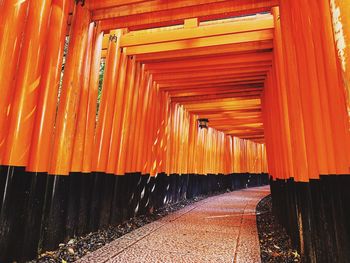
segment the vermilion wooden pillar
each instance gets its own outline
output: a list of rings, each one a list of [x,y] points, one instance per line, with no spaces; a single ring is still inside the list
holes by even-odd
[[[170,129],[169,125],[170,113],[170,103],[169,95],[167,92],[163,92],[164,100],[164,116],[163,123],[164,121],[163,128],[163,133],[161,142],[162,147],[161,152],[162,150],[161,157],[161,163],[160,172],[165,173],[167,173],[167,162],[166,164],[167,157],[167,153],[169,142]]]
[[[150,98],[148,106],[148,110],[147,115],[148,113],[146,124],[149,128],[146,134],[145,143],[146,141],[145,158],[144,167],[146,175],[151,173],[152,165],[152,144],[154,132],[156,108],[155,101],[156,103],[156,84],[157,83],[153,82],[151,87],[150,94]]]
[[[134,118],[133,128],[135,132],[132,144],[131,156],[129,156],[131,165],[130,167],[130,171],[133,172],[141,172],[141,169],[137,167],[137,158],[141,151],[140,144],[140,138],[143,134],[144,132],[140,129],[141,127],[142,110],[144,104],[145,84],[147,80],[146,75],[144,68],[144,65],[140,65],[141,67],[140,72],[140,76],[138,84],[135,91],[137,98],[138,96],[138,101],[135,110],[136,110]]]
[[[139,97],[140,83],[142,78],[141,75],[142,73],[141,64],[136,62],[135,80],[132,87],[133,91],[132,90],[133,95],[132,102],[131,100],[129,111],[130,109],[130,120],[127,144],[128,145],[127,150],[125,153],[126,154],[125,161],[125,171],[128,173],[135,173],[136,171],[134,168],[133,158],[132,156],[136,154],[133,151],[133,147],[135,143],[136,126],[137,112],[137,108],[139,104]]]
[[[37,112],[35,120],[34,128],[27,170],[35,172],[47,172],[52,151],[54,124],[57,105],[57,98],[61,73],[64,44],[65,46],[69,1],[67,0],[53,0],[52,2],[50,19],[49,32],[55,32],[54,34],[50,34],[46,43],[47,49],[43,66],[42,76],[40,80],[39,91],[40,92],[38,101]]]
[[[148,164],[147,169],[147,173],[148,173],[152,176],[156,175],[155,171],[156,165],[156,159],[155,161],[156,156],[157,146],[156,141],[158,125],[159,113],[159,106],[160,102],[158,97],[159,93],[159,90],[155,82],[152,91],[152,95],[153,103],[149,106],[151,107],[150,126],[150,131],[148,139],[149,147],[147,151],[147,162]]]
[[[139,171],[143,173],[147,173],[144,169],[145,156],[146,146],[146,140],[145,138],[148,131],[148,125],[147,120],[149,103],[150,99],[150,95],[152,87],[152,76],[147,73],[146,72],[145,81],[142,88],[143,90],[143,96],[141,97],[142,103],[139,105],[140,109],[140,118],[138,119],[140,124],[139,129],[140,137],[138,147],[138,153],[136,163],[137,171]]]
[[[132,169],[135,173],[135,171],[141,172],[142,170],[138,162],[139,155],[141,155],[142,151],[141,141],[143,136],[144,132],[142,125],[144,122],[142,114],[145,103],[145,97],[147,85],[148,78],[148,74],[146,73],[144,69],[144,64],[141,69],[141,76],[140,80],[139,87],[135,92],[139,93],[138,94],[139,100],[138,104],[136,108],[137,111],[135,119],[135,140],[133,146],[133,150],[134,154],[131,156],[132,160],[131,159],[132,165]]]
[[[117,86],[116,96],[116,100],[114,105],[113,116],[113,122],[110,141],[109,144],[108,160],[106,172],[109,173],[115,173],[118,157],[119,159],[119,151],[121,131],[122,119],[124,106],[125,92],[125,85],[127,70],[127,57],[124,51],[121,55],[119,67],[119,72]]]
[[[119,65],[120,61],[120,48],[119,44],[121,31],[111,31],[108,47],[108,51],[106,60],[105,71],[102,90],[102,96],[99,113],[97,124],[94,151],[96,155],[94,158],[94,170],[99,172],[103,172],[105,171],[108,159],[108,153],[112,127],[114,103],[115,103],[117,86]]]
[[[126,163],[125,163],[128,146],[128,138],[130,129],[131,117],[130,119],[131,113],[131,109],[132,105],[134,88],[136,73],[136,63],[134,57],[128,57],[128,62],[125,87],[124,91],[125,93],[125,100],[123,112],[121,129],[120,146],[118,150],[119,152],[119,157],[117,161],[117,165],[116,174],[120,175],[124,175],[125,171]]]
[[[37,110],[37,103],[39,92],[39,86],[42,75],[42,64],[45,54],[49,12],[50,12],[51,0],[43,1],[30,1],[27,22],[22,46],[22,50],[18,66],[16,79],[15,83],[13,103],[11,107],[8,132],[4,157],[4,164],[14,166],[26,166],[28,162],[35,117]]]
[[[74,144],[74,139],[77,121],[76,117],[78,113],[81,87],[82,83],[82,75],[84,67],[84,57],[87,45],[88,32],[88,28],[90,21],[90,14],[88,10],[79,4],[75,5],[75,14],[70,35],[70,39],[62,86],[62,90],[59,105],[56,124],[54,144],[49,173],[57,175],[68,175],[71,168],[72,156]]]
[[[28,1],[20,2],[16,0],[7,0],[2,2],[0,22],[0,68],[1,84],[2,88],[0,100],[0,164],[2,164],[3,154],[8,128],[8,119],[12,103],[13,96],[19,57],[20,53],[25,23],[27,19],[27,15]]]
[[[100,23],[98,23],[95,28],[93,48],[92,49],[92,56],[90,73],[88,97],[87,108],[87,114],[86,133],[85,137],[84,148],[83,163],[82,172],[87,173],[92,171],[92,162],[94,154],[93,150],[95,133],[96,118],[97,110],[97,100],[98,94],[99,78],[101,62],[102,45],[103,37],[103,32],[100,31]]]
[[[150,143],[149,143],[151,135],[151,125],[150,127],[152,112],[152,108],[151,106],[154,102],[154,91],[155,85],[153,81],[153,78],[150,76],[146,91],[145,102],[143,112],[143,122],[142,126],[144,131],[141,142],[142,148],[142,154],[139,159],[140,163],[137,164],[140,165],[140,166],[142,174],[149,174],[149,169],[150,165],[149,164],[148,153],[150,150]]]
[[[92,58],[92,52],[95,23],[91,22],[88,29],[88,34],[85,53],[84,58],[82,73],[81,89],[80,93],[79,104],[79,108],[77,116],[77,124],[74,137],[73,151],[71,168],[71,172],[81,172],[83,167],[83,156],[88,153],[84,153],[84,149],[86,134],[86,125],[88,120],[87,116],[87,107],[88,109],[90,75]]]

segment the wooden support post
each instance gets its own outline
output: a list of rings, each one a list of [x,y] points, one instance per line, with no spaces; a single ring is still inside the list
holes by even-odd
[[[109,42],[108,53],[106,60],[102,91],[102,98],[100,104],[100,108],[97,123],[95,140],[94,151],[96,155],[93,166],[95,171],[102,172],[106,170],[108,159],[108,155],[112,130],[112,126],[114,115],[114,107],[116,98],[117,86],[121,53],[120,46],[120,37],[122,32],[121,30],[111,31]]]
[[[84,7],[79,4],[75,6],[74,18],[70,35],[70,40],[64,74],[61,94],[56,124],[55,135],[52,158],[49,173],[56,175],[68,175],[70,171],[71,167],[75,131],[78,111],[84,64],[84,56],[87,44],[88,30],[90,19],[89,11]]]
[[[87,173],[92,171],[92,162],[94,155],[93,149],[94,143],[95,131],[97,108],[97,104],[99,81],[101,62],[102,42],[103,36],[103,32],[100,31],[100,27],[99,22],[96,27],[95,27],[92,52],[92,57],[89,84],[88,98],[87,107],[87,115],[86,132],[84,146],[84,151],[82,172]]]
[[[6,144],[6,149],[4,155],[4,164],[14,166],[25,166],[28,164],[32,135],[37,107],[37,102],[39,94],[39,86],[42,75],[42,68],[46,47],[48,28],[48,24],[51,4],[51,0],[46,0],[42,1],[36,0],[30,2],[26,27],[22,44],[22,50],[18,66],[16,79],[15,83],[13,103],[11,104],[10,119]],[[21,8],[17,11],[23,11]],[[3,62],[7,64],[8,60]],[[8,58],[11,60],[15,58]]]
[[[55,32],[55,34],[50,34],[46,43],[47,49],[43,65],[43,69],[39,87],[40,91],[35,122],[29,158],[30,158],[27,168],[28,171],[39,172],[47,172],[49,167],[50,159],[52,152],[55,119],[57,106],[57,99],[61,75],[62,63],[65,42],[66,40],[66,33],[69,5],[68,0],[53,0],[52,2],[50,19],[49,32]]]
[[[88,29],[88,34],[85,53],[83,59],[84,59],[82,72],[81,91],[80,90],[79,107],[77,117],[77,122],[75,134],[74,139],[72,161],[71,168],[71,172],[81,172],[83,168],[83,159],[85,154],[90,154],[84,152],[84,148],[86,136],[86,126],[88,119],[88,114],[87,110],[88,110],[90,74],[91,68],[92,56],[93,40],[95,28],[95,23],[91,22]]]
[[[139,106],[139,102],[141,99],[139,96],[139,92],[141,88],[140,84],[142,80],[142,72],[141,65],[140,63],[136,63],[135,81],[133,87],[132,86],[133,92],[133,98],[130,106],[130,128],[128,134],[128,143],[127,141],[128,146],[126,154],[125,164],[125,168],[127,173],[131,173],[136,172],[133,160],[133,156],[137,153],[135,152],[134,151],[134,145],[138,142],[135,142],[136,128],[135,130],[136,125],[137,115],[137,109]]]
[[[295,171],[295,180],[300,181],[308,181],[309,176],[308,167],[308,163],[306,153],[306,147],[303,123],[303,117],[300,105],[301,105],[299,88],[297,88],[299,84],[298,69],[296,66],[296,55],[293,38],[290,17],[281,15],[280,19],[283,33],[281,38],[275,43],[282,47],[285,61],[289,61],[289,63],[284,63],[286,66],[286,74],[288,86],[285,86],[287,92],[288,106],[291,110],[289,115],[291,124],[290,124],[292,140],[294,146],[293,149],[293,160]],[[289,7],[285,7],[287,12]],[[281,61],[279,65],[284,64]],[[283,74],[282,70],[279,74]],[[290,44],[285,44],[283,43],[292,43]]]
[[[141,172],[141,168],[138,164],[138,158],[142,151],[141,145],[141,141],[145,130],[141,130],[143,120],[142,119],[142,113],[145,101],[145,95],[148,75],[146,73],[144,69],[144,65],[142,65],[141,68],[141,73],[140,71],[141,76],[139,84],[139,86],[136,90],[135,93],[137,93],[138,99],[138,101],[136,109],[136,115],[134,120],[135,124],[134,128],[133,129],[135,130],[133,146],[131,160],[132,166],[131,170],[135,172]]]
[[[127,153],[128,145],[128,141],[130,129],[131,119],[131,111],[132,105],[135,80],[136,68],[136,60],[132,57],[128,57],[128,62],[125,88],[124,93],[125,91],[125,99],[123,112],[121,130],[120,145],[118,150],[119,152],[119,156],[117,161],[116,174],[120,175],[124,175],[126,170],[126,164],[125,162]]]
[[[138,157],[138,167],[140,167],[142,174],[149,174],[149,170],[147,170],[148,161],[148,157],[147,153],[149,149],[149,145],[150,127],[151,110],[152,100],[153,99],[152,95],[152,91],[154,86],[152,76],[149,76],[147,81],[146,92],[145,96],[144,97],[144,104],[142,112],[142,120],[141,131],[143,131],[144,132],[141,137],[140,147],[142,147],[141,153]]]
[[[18,63],[18,60],[20,53],[25,23],[27,19],[27,15],[28,1],[20,2],[16,0],[6,0],[2,1],[0,21],[0,66],[1,86],[0,109],[0,164],[3,164],[3,156],[8,130],[8,121],[9,115],[12,105],[16,75]]]
[[[137,170],[143,172],[141,173],[145,173],[145,170],[143,168],[144,164],[144,160],[146,149],[146,140],[145,140],[147,132],[148,132],[147,113],[148,108],[149,104],[152,81],[152,76],[151,76],[147,74],[145,77],[145,81],[143,85],[143,90],[144,88],[143,94],[145,94],[141,97],[142,101],[142,107],[140,104],[139,107],[141,108],[140,119],[139,118],[140,126],[139,128],[140,132],[140,136],[138,148],[138,153],[136,163]]]
[[[122,52],[121,55],[119,67],[119,71],[117,84],[116,99],[114,106],[113,113],[113,122],[110,140],[109,145],[108,159],[106,171],[108,173],[115,173],[116,171],[117,161],[119,157],[120,152],[119,151],[120,144],[122,131],[123,113],[125,105],[126,93],[126,86],[125,86],[127,75],[127,69],[128,63],[127,65],[128,60],[125,52]]]

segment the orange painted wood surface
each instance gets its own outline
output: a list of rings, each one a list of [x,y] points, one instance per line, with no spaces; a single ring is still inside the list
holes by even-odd
[[[51,0],[38,1],[32,0],[28,6],[28,12],[23,34],[21,53],[19,57],[17,69],[14,75],[14,82],[12,82],[13,98],[9,114],[8,125],[8,131],[3,158],[4,165],[23,166],[28,165],[33,129],[35,129],[34,124],[37,111],[37,105],[40,89],[40,83],[42,76],[42,66],[47,46],[46,45],[49,24],[48,19],[50,12]],[[14,5],[22,5],[22,3],[17,1]],[[21,6],[17,11],[22,12]],[[8,58],[11,60],[17,58]],[[4,61],[5,65],[8,62]]]
[[[69,5],[69,0],[53,0],[51,6],[51,11],[49,25],[49,33],[54,31],[57,33],[50,35],[46,43],[47,48],[39,86],[39,96],[37,104],[37,113],[35,119],[33,134],[28,165],[26,170],[38,172],[47,172],[50,163],[50,159],[52,152],[55,118],[57,106],[57,98],[59,89],[64,48],[66,37],[66,33]]]
[[[84,68],[84,57],[87,45],[88,29],[90,22],[90,18],[88,10],[80,5],[76,5],[74,13],[73,25],[71,29],[69,45],[61,93],[57,116],[54,143],[49,174],[68,175],[71,169],[72,157],[77,120],[81,88],[83,80],[82,76]]]
[[[13,103],[14,88],[17,73],[18,61],[21,50],[21,42],[25,29],[25,22],[27,18],[28,1],[17,3],[17,0],[7,0],[2,2],[2,14],[0,17],[0,72],[1,82],[0,111],[0,160],[3,164],[3,158],[6,144],[6,140],[8,133],[9,114]]]

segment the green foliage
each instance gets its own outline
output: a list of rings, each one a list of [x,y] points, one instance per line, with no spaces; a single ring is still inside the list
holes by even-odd
[[[96,120],[97,120],[99,112],[101,100],[102,94],[103,81],[105,68],[105,59],[102,59],[101,62],[99,74],[99,79],[98,92],[97,103]]]

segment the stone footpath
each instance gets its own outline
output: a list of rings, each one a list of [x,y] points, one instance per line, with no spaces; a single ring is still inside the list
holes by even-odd
[[[184,208],[159,220],[146,225],[129,233],[82,258],[78,262],[110,263],[114,262],[133,263],[147,262],[152,263],[189,262],[201,263],[210,262],[217,263],[221,262],[232,263],[260,263],[260,252],[256,221],[255,209],[258,202],[264,197],[270,193],[269,186],[265,186],[235,191],[208,198]]]

